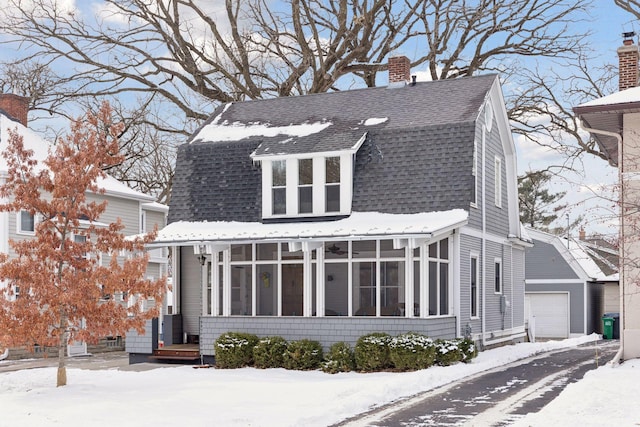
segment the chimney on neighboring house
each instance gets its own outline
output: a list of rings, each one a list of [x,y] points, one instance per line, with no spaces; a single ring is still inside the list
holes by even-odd
[[[411,79],[410,72],[410,63],[409,59],[405,56],[400,55],[398,56],[393,56],[389,58],[388,62],[389,82],[389,86],[394,87],[403,86],[409,83]]]
[[[584,241],[586,240],[586,233],[584,228],[582,226],[579,231],[579,240]]]
[[[640,57],[638,45],[634,44],[633,37],[636,35],[635,32],[625,32],[623,35],[623,46],[619,47],[617,51],[619,58],[619,91],[621,91],[638,86],[639,72],[639,63]]]
[[[20,122],[23,126],[27,127],[29,106],[29,98],[13,94],[0,94],[0,109],[10,117]]]

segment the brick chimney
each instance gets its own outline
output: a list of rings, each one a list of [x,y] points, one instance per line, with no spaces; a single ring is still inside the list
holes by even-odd
[[[617,51],[619,58],[619,89],[620,91],[638,86],[639,72],[639,64],[640,56],[638,46],[634,43],[632,38],[635,36],[635,32],[623,33],[623,46],[619,47]]]
[[[28,122],[27,118],[29,109],[29,98],[11,94],[0,94],[0,109],[9,116],[19,122],[26,127]]]
[[[586,233],[584,228],[582,226],[579,231],[579,240],[584,241],[586,240]]]
[[[405,56],[394,56],[389,58],[388,62],[389,82],[389,86],[395,86],[408,84],[411,78],[410,73],[410,63],[409,59]]]

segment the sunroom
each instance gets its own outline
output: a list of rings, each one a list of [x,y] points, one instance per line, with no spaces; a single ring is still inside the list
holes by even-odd
[[[408,330],[428,333],[433,336],[455,336],[459,275],[459,229],[467,223],[467,212],[463,210],[410,214],[353,213],[348,217],[330,221],[276,223],[240,222],[175,222],[161,230],[154,245],[172,246],[173,293],[163,323],[165,345],[186,342],[199,345],[201,355],[213,355],[213,341],[221,334],[230,330],[255,333],[259,335],[280,335],[287,339],[314,338],[326,346],[338,341],[353,342],[364,333],[375,331],[402,332]]]

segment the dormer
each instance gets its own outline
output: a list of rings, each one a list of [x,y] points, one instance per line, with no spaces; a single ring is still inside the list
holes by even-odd
[[[263,141],[251,155],[252,160],[261,165],[262,175],[262,219],[303,218],[350,215],[351,211],[353,191],[353,175],[355,154],[367,137],[363,127],[335,132],[333,123],[324,123],[325,127],[322,131],[302,136],[284,136]]]

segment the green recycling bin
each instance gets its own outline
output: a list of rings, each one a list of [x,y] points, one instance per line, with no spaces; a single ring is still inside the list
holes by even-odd
[[[613,332],[614,318],[606,316],[602,318],[603,322],[603,338],[606,339],[613,339]]]

